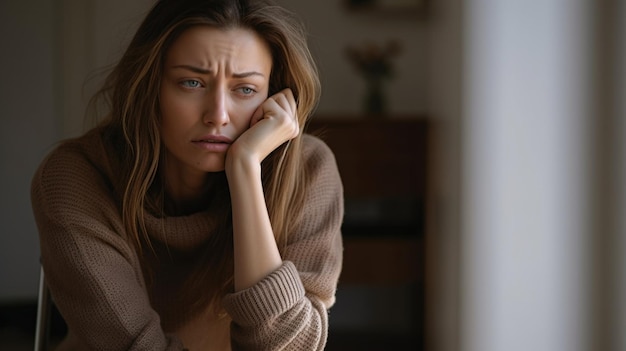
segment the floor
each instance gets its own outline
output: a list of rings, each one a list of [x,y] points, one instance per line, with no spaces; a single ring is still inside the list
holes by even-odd
[[[30,350],[34,350],[34,340],[37,309],[35,301],[22,301],[21,302],[7,303],[0,304],[0,350],[15,351]],[[53,309],[51,314],[52,326],[50,333],[50,340],[53,346],[65,333],[65,326],[57,310]]]
[[[412,335],[401,335],[379,334],[374,332],[330,330],[326,351],[347,351],[356,350],[360,351],[411,350],[421,350],[419,337]],[[14,351],[33,350],[34,344],[34,329],[36,318],[36,306],[32,303],[19,303],[0,306],[0,350]],[[51,335],[53,343],[65,333],[64,324],[57,312],[53,311],[52,318],[53,318]]]
[[[19,330],[14,330],[7,329],[0,331],[0,350],[20,351],[27,350],[32,351],[34,343],[32,336]]]
[[[14,351],[29,350],[33,350],[34,338],[33,340],[36,311],[36,304],[28,302],[18,302],[16,303],[3,305],[0,311],[0,350],[9,350]]]

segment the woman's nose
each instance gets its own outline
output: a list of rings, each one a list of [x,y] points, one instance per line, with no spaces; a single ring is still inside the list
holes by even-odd
[[[228,123],[229,119],[226,107],[226,94],[220,89],[214,88],[209,91],[205,100],[205,107],[203,115],[203,122],[206,124],[212,124],[216,126],[220,126],[224,125]]]

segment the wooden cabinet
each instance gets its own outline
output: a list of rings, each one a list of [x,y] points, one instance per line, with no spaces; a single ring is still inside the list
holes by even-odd
[[[350,119],[326,116],[313,117],[306,130],[322,138],[331,148],[335,154],[344,183],[346,197],[369,198],[382,198],[412,196],[424,199],[426,191],[426,178],[428,135],[428,122],[425,118],[399,119]]]
[[[339,284],[339,291],[346,286],[374,287],[382,286],[389,287],[396,286],[409,288],[415,302],[406,308],[413,314],[411,323],[407,327],[409,336],[404,339],[395,336],[395,346],[421,349],[423,337],[424,243],[428,177],[428,166],[429,124],[427,119],[416,116],[405,118],[347,118],[343,116],[315,116],[307,126],[306,131],[323,139],[334,152],[343,183],[346,210],[343,228],[344,244],[344,264]],[[367,340],[368,330],[359,335]],[[397,344],[398,340],[404,340],[409,344]],[[338,296],[338,306],[342,302]]]

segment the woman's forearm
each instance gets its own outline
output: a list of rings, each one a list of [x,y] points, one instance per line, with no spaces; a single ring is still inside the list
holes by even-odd
[[[243,290],[252,286],[269,274],[280,267],[282,260],[275,240],[266,205],[261,180],[261,165],[253,160],[237,159],[229,163],[227,172],[232,204],[234,252],[234,285],[235,291]]]

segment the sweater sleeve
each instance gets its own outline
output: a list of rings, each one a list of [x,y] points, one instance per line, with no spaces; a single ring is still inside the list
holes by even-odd
[[[251,288],[225,296],[224,305],[232,318],[231,335],[233,350],[323,350],[326,342],[328,330],[328,310],[334,303],[336,287],[342,264],[343,245],[340,230],[343,218],[343,189],[334,156],[328,147],[318,139],[306,135],[305,157],[309,180],[304,208],[298,216],[299,220],[295,230],[289,236],[288,245],[283,253],[283,265]]]
[[[181,342],[173,337],[166,336],[161,327],[158,314],[151,308],[136,255],[122,237],[123,227],[110,190],[104,177],[77,148],[62,147],[51,154],[42,164],[33,179],[31,193],[33,210],[39,231],[42,263],[53,300],[67,323],[72,339],[71,349],[130,350],[184,350]]]

